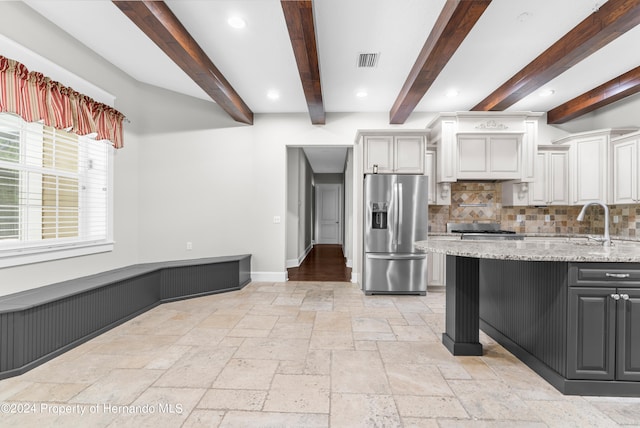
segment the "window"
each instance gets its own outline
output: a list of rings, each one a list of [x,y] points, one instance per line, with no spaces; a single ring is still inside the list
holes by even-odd
[[[112,250],[112,235],[110,221],[111,158],[113,149],[108,141],[98,141],[37,123],[28,123],[16,115],[0,112],[0,267]]]

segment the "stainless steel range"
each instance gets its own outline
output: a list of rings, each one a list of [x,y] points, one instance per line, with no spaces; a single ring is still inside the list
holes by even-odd
[[[447,223],[447,233],[461,233],[461,240],[523,240],[524,236],[513,231],[500,229],[500,223]]]

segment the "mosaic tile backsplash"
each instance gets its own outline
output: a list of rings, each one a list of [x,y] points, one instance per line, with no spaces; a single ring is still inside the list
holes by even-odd
[[[451,185],[451,206],[429,206],[429,232],[440,233],[446,232],[446,222],[499,222],[503,229],[513,230],[519,233],[593,234],[602,234],[604,230],[604,211],[598,207],[590,207],[583,222],[577,222],[576,218],[581,210],[582,206],[518,207],[503,207],[501,201],[502,188],[501,183],[487,182],[456,182]],[[610,205],[610,235],[635,238],[640,236],[640,205]],[[517,215],[525,215],[525,222],[516,222]],[[618,217],[619,223],[614,223],[614,216]],[[545,215],[549,215],[549,222],[545,221]]]

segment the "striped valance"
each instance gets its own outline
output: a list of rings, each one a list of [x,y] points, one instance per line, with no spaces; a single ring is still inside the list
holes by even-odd
[[[38,72],[30,71],[21,63],[0,55],[0,111],[15,113],[19,115],[28,122],[43,121],[45,125],[68,130],[79,135],[85,135],[96,132],[98,140],[110,140],[115,148],[121,148],[123,144],[123,132],[122,123],[124,119],[124,115],[111,107],[95,101],[89,97],[61,84]]]

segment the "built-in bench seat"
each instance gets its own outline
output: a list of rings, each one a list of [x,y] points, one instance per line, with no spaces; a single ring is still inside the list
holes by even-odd
[[[66,281],[0,297],[0,379],[21,374],[106,331],[162,303],[188,298],[241,289],[250,282],[250,255],[234,256],[164,262],[133,265],[89,276]]]

